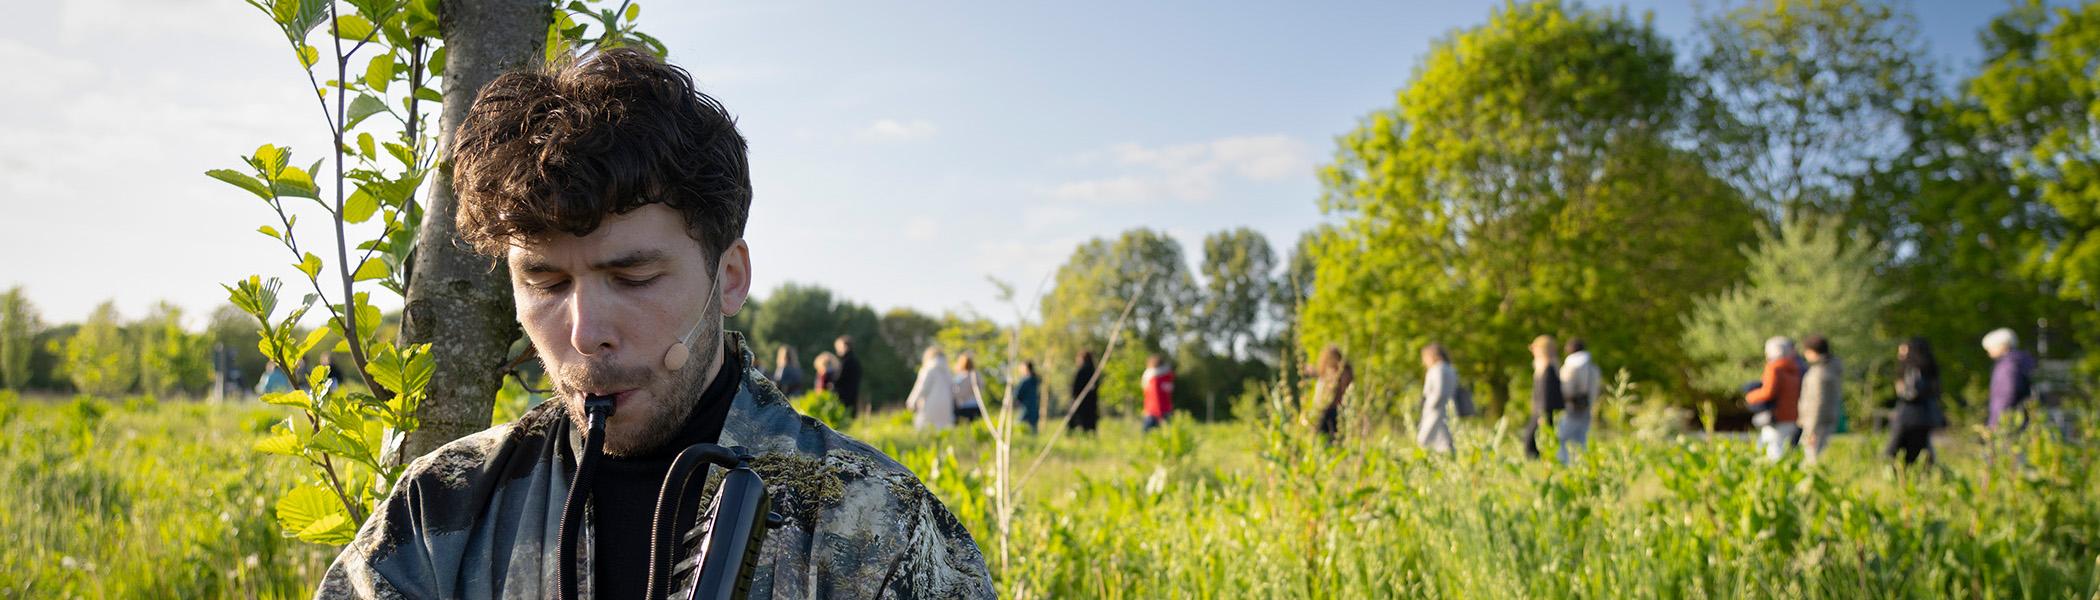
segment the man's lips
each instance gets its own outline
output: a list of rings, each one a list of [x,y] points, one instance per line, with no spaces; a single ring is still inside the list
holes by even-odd
[[[610,396],[614,401],[616,407],[624,404],[636,394],[640,391],[639,388],[629,388],[623,390],[596,392],[586,392],[586,396]]]

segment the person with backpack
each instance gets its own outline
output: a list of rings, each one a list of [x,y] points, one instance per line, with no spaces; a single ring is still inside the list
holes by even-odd
[[[1421,356],[1425,369],[1420,425],[1417,434],[1418,444],[1432,452],[1451,454],[1455,451],[1449,420],[1454,411],[1459,389],[1458,375],[1454,367],[1450,365],[1447,352],[1440,344],[1432,343],[1422,348]]]
[[[1793,357],[1793,341],[1780,335],[1767,340],[1765,347],[1766,364],[1759,385],[1747,392],[1745,398],[1753,413],[1753,423],[1760,428],[1759,443],[1765,450],[1768,460],[1776,462],[1784,458],[1799,431],[1797,424],[1798,403],[1801,386],[1801,369]]]
[[[1565,348],[1568,356],[1559,371],[1562,394],[1566,403],[1566,408],[1558,430],[1558,438],[1561,443],[1557,456],[1562,464],[1567,464],[1585,448],[1592,420],[1594,402],[1601,391],[1601,369],[1594,364],[1583,340],[1576,338],[1568,341]]]
[[[1898,347],[1899,376],[1895,384],[1897,404],[1890,419],[1892,435],[1883,453],[1885,457],[1893,459],[1900,451],[1904,465],[1914,464],[1921,455],[1926,457],[1929,465],[1936,461],[1936,454],[1931,445],[1930,435],[1939,417],[1935,414],[1941,392],[1939,374],[1929,343],[1922,337],[1915,337]]]

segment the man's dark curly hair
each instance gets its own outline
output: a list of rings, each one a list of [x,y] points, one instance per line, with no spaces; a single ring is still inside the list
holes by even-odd
[[[721,103],[697,90],[688,72],[644,52],[624,48],[603,51],[541,72],[510,72],[485,85],[455,136],[452,158],[460,237],[482,255],[503,256],[508,245],[556,233],[585,235],[596,229],[606,216],[625,213],[651,203],[663,203],[684,216],[689,234],[705,248],[711,265],[744,231],[752,198],[745,141]]]

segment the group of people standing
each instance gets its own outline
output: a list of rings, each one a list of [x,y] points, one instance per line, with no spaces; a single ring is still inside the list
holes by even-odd
[[[1745,385],[1745,397],[1759,431],[1758,441],[1769,460],[1781,460],[1793,445],[1801,445],[1806,463],[1817,463],[1843,417],[1843,367],[1823,335],[1811,335],[1797,353],[1793,340],[1777,336],[1766,341],[1766,362],[1761,380]],[[1937,459],[1930,433],[1947,425],[1939,368],[1931,346],[1925,338],[1915,336],[1897,346],[1898,373],[1893,386],[1894,406],[1889,417],[1890,434],[1882,455],[1911,465],[1922,457],[1929,463]],[[1994,362],[1989,387],[1989,410],[1986,425],[1991,431],[2003,431],[2008,418],[2034,394],[2034,374],[2037,364],[2032,356],[2018,349],[2017,334],[2002,328],[1985,335],[1981,345]]]
[[[981,417],[983,408],[979,398],[982,388],[973,357],[967,354],[960,355],[951,370],[945,354],[938,346],[926,349],[913,387],[906,400],[906,407],[914,413],[913,423],[917,428],[937,430],[952,427],[958,422],[965,422]],[[1024,363],[1021,369],[1024,381],[1033,377],[1033,366]],[[1037,386],[1023,385],[1030,388]]]
[[[775,355],[774,367],[768,374],[784,396],[791,397],[814,391],[826,391],[834,393],[853,414],[861,414],[868,408],[861,403],[860,393],[862,374],[858,357],[853,351],[853,339],[849,334],[834,339],[832,351],[822,352],[813,361],[814,376],[808,376],[801,367],[796,350],[786,345],[779,346]]]
[[[906,400],[906,407],[913,412],[913,424],[921,430],[940,430],[981,417],[984,410],[982,381],[978,376],[973,357],[966,353],[959,356],[951,369],[942,348],[932,347],[925,350],[914,385]],[[1071,403],[1067,417],[1068,427],[1083,432],[1096,432],[1100,422],[1098,368],[1092,351],[1081,351],[1069,387]],[[1152,355],[1140,380],[1143,396],[1143,429],[1147,431],[1165,424],[1172,414],[1175,374],[1170,362],[1160,355]],[[1021,421],[1031,432],[1038,428],[1044,414],[1044,391],[1034,361],[1022,361],[1015,367],[1013,396]]]

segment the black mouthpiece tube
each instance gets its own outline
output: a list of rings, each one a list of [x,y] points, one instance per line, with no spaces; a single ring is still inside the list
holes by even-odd
[[[557,550],[558,572],[557,584],[559,596],[562,600],[577,600],[578,593],[576,550],[585,507],[590,493],[595,466],[602,453],[606,423],[614,411],[615,403],[611,396],[588,395],[583,403],[587,424],[582,455],[577,458],[577,471],[566,496],[558,532]]]

